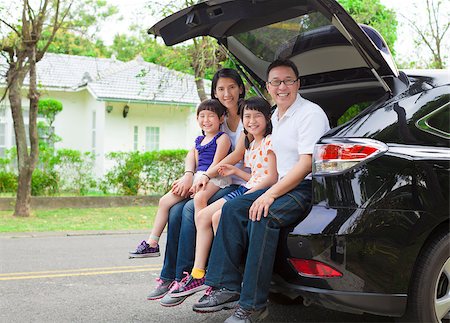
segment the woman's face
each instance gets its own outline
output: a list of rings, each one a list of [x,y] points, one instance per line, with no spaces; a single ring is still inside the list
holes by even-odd
[[[237,111],[238,107],[238,103],[239,97],[242,92],[242,90],[239,86],[233,79],[229,78],[218,78],[217,85],[215,89],[215,94],[217,99],[229,110],[233,111]]]

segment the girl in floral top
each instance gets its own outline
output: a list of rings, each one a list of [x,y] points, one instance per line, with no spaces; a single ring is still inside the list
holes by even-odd
[[[271,106],[264,98],[254,97],[247,100],[243,101],[241,115],[242,120],[246,137],[245,143],[246,149],[244,156],[244,165],[252,170],[250,174],[235,166],[227,164],[221,165],[218,171],[221,176],[237,175],[247,182],[243,185],[239,186],[236,190],[232,192],[203,209],[196,214],[195,221],[197,232],[196,249],[194,267],[191,274],[181,281],[181,287],[171,293],[170,297],[181,297],[193,294],[206,288],[204,284],[205,278],[205,270],[207,261],[213,238],[213,230],[216,231],[219,221],[221,212],[221,208],[227,201],[247,193],[269,187],[277,182],[278,178],[275,155],[272,149],[272,145],[270,135],[272,128],[270,117],[271,111]]]

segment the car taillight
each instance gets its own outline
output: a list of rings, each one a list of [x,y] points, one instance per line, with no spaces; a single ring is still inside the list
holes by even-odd
[[[324,141],[315,145],[313,160],[313,174],[317,175],[343,172],[363,162],[370,160],[387,151],[387,146],[383,143],[370,139],[351,139],[347,138],[340,141]]]
[[[328,278],[341,277],[344,275],[334,268],[326,264],[316,260],[304,259],[288,258],[288,260],[299,274],[304,276],[322,278]]]

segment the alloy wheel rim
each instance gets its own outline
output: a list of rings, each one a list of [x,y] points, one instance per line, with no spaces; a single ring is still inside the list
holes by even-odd
[[[446,260],[446,261],[442,267],[438,276],[435,289],[435,299],[434,303],[435,311],[437,317],[440,322],[443,319],[448,319],[449,315],[450,307],[450,283],[449,285],[450,277],[450,258]]]

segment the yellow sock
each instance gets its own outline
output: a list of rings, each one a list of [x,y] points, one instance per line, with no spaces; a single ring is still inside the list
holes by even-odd
[[[193,267],[192,274],[191,272],[192,277],[196,279],[200,279],[204,277],[205,275],[205,271],[204,269],[194,268]]]

